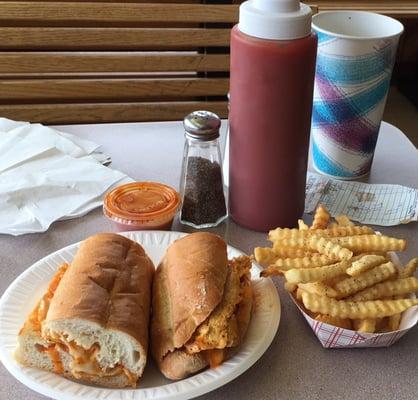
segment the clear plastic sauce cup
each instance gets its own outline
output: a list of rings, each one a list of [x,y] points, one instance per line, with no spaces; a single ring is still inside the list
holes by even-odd
[[[117,187],[110,192],[105,196],[103,208],[104,215],[114,223],[118,231],[147,230],[170,230],[175,215],[179,208],[180,202],[180,198],[178,192],[172,188],[163,184],[151,182],[134,182]]]

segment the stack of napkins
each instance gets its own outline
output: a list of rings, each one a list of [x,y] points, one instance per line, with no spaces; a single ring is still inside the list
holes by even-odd
[[[117,185],[133,181],[123,173],[105,166],[101,163],[108,163],[110,159],[98,151],[99,145],[39,124],[33,124],[0,118],[0,233],[15,235],[46,231],[54,221],[80,217],[102,204],[104,194]]]

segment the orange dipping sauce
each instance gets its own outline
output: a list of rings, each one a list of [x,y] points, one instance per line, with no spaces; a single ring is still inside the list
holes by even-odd
[[[113,221],[118,231],[147,230],[170,230],[174,217],[180,206],[180,197],[177,191],[167,185],[151,182],[134,182],[117,187],[105,196],[103,208],[104,215],[112,221]]]

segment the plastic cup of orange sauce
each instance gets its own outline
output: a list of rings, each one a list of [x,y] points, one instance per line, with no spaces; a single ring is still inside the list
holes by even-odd
[[[105,196],[103,208],[104,215],[113,222],[118,231],[147,230],[170,230],[175,215],[179,208],[180,202],[180,197],[177,191],[169,186],[163,184],[151,182],[134,182],[119,186],[111,191]]]

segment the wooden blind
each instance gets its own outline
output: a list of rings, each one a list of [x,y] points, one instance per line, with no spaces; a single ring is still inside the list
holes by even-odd
[[[226,94],[228,90],[229,52],[230,27],[238,20],[238,0],[126,0],[122,2],[107,0],[56,0],[0,1],[0,116],[49,124],[168,120],[180,119],[187,113],[197,109],[209,109],[224,118],[227,114]],[[362,9],[386,13],[397,16],[418,16],[418,1],[337,1],[316,0],[308,3],[315,12],[336,9]]]
[[[171,120],[179,119],[195,109],[208,109],[225,118],[227,110],[226,95],[228,91],[229,49],[230,28],[238,19],[238,4],[202,3],[198,0],[154,1],[134,1],[116,2],[103,0],[99,1],[0,1],[0,112],[0,116],[49,124]]]

